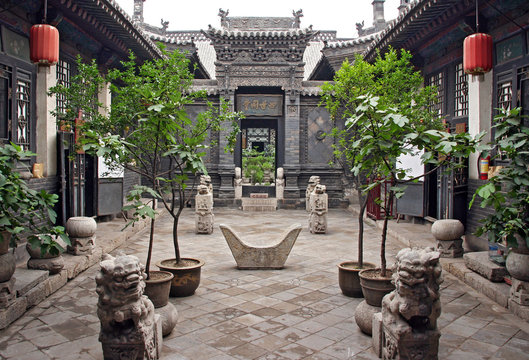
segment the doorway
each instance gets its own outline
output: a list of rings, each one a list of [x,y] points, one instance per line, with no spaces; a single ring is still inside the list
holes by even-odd
[[[243,178],[243,183],[253,185],[269,185],[274,182],[277,163],[277,119],[243,119],[241,126],[241,166]]]

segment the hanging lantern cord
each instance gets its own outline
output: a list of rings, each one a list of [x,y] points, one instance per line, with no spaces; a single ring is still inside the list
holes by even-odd
[[[478,1],[480,0],[476,0],[475,2],[476,6],[474,7],[476,7],[475,11],[476,15],[475,13],[476,21],[476,33],[479,33],[479,18],[478,5]]]
[[[44,0],[44,13],[43,24],[46,24],[47,22],[47,0]]]

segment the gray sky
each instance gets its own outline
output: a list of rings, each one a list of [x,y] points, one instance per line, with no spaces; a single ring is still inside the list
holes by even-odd
[[[357,36],[355,23],[365,20],[365,27],[371,26],[373,18],[372,0],[341,0],[337,1],[313,0],[296,0],[292,1],[278,0],[245,1],[239,0],[144,0],[144,20],[151,25],[159,26],[162,18],[169,21],[169,30],[195,30],[206,29],[210,23],[213,27],[220,27],[220,21],[217,15],[220,7],[224,10],[229,10],[229,16],[263,16],[288,17],[292,16],[292,11],[302,9],[304,16],[301,20],[301,27],[303,28],[313,25],[315,30],[338,30],[337,36],[344,38]],[[401,0],[385,0],[385,20],[394,19],[398,14],[397,8]],[[119,5],[132,17],[134,0],[116,0]]]

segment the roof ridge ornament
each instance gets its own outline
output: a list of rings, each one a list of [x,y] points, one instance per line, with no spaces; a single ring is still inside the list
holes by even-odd
[[[303,13],[302,9],[297,10],[299,11],[294,11],[293,9],[292,13],[294,17],[294,21],[293,26],[295,28],[300,28],[301,20],[299,19],[304,16]]]

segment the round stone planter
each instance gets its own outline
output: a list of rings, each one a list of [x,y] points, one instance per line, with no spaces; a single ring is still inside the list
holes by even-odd
[[[358,267],[358,262],[349,261],[338,264],[338,273],[339,285],[342,293],[346,296],[358,298],[364,297],[362,291],[360,284],[359,272],[364,269],[369,269],[377,267],[374,263],[363,262],[363,267],[361,268]]]
[[[523,281],[529,281],[529,254],[517,252],[518,250],[514,249],[509,252],[506,261],[506,268],[510,275],[516,279]]]
[[[178,320],[178,313],[176,308],[170,301],[166,305],[155,309],[155,313],[160,315],[162,322],[162,334],[164,337],[170,334],[176,325]]]
[[[360,282],[365,300],[369,305],[374,306],[381,307],[382,300],[384,296],[394,290],[395,286],[392,282],[392,271],[388,268],[386,272],[387,277],[381,277],[380,273],[381,269],[378,268],[374,269],[366,269],[359,272]]]
[[[436,221],[432,224],[431,231],[434,237],[438,240],[446,241],[458,239],[464,235],[464,227],[460,220],[452,219],[442,219]]]
[[[145,296],[146,294],[152,302],[155,308],[163,307],[168,304],[170,290],[171,286],[171,282],[174,276],[172,273],[165,271],[149,271],[149,279],[145,280],[146,286],[144,292]]]
[[[83,238],[90,237],[94,235],[97,229],[97,223],[93,218],[89,217],[72,217],[67,220],[65,227],[67,232],[70,237],[79,238]]]
[[[171,283],[170,296],[173,297],[186,297],[194,294],[200,283],[201,267],[205,264],[202,260],[187,258],[182,258],[182,263],[177,266],[174,258],[160,261],[155,265],[161,269],[161,270],[171,272],[174,276]]]

